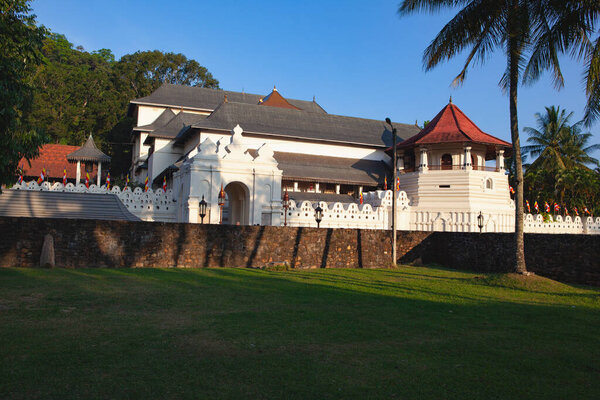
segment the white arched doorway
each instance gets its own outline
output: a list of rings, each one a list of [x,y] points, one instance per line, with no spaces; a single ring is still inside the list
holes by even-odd
[[[223,212],[223,224],[240,225],[249,225],[249,190],[245,184],[238,182],[231,182],[224,189],[226,196],[225,206]]]

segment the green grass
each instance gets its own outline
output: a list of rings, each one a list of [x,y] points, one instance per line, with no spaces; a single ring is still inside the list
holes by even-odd
[[[600,290],[557,283],[543,278],[511,275],[485,275],[422,267],[403,267],[397,270],[327,270],[272,272],[243,269],[107,269],[51,270],[29,269],[0,269],[0,399],[138,398],[327,399],[349,398],[366,399],[518,399],[600,399]]]

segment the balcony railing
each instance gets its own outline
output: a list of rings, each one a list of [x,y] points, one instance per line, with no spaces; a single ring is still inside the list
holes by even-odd
[[[447,170],[463,170],[465,166],[461,165],[428,165],[428,170],[432,171]],[[499,172],[499,169],[495,167],[481,166],[472,166],[472,170],[483,171],[495,172]],[[410,168],[404,168],[403,172],[406,173],[414,172],[420,169],[412,167]]]

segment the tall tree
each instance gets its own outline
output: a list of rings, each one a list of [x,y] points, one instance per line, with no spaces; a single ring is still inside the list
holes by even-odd
[[[527,142],[531,144],[522,148],[523,152],[537,158],[528,168],[528,170],[547,169],[545,170],[571,169],[577,166],[583,167],[587,164],[598,166],[598,161],[589,154],[593,151],[600,150],[600,144],[589,145],[592,134],[582,130],[584,120],[571,125],[570,121],[574,112],[568,113],[558,107],[552,106],[547,108],[544,114],[536,113],[537,128],[526,127],[522,130],[529,135]]]
[[[534,49],[524,74],[524,82],[534,82],[544,71],[549,70],[553,73],[556,87],[560,88],[565,84],[559,65],[559,55],[566,54],[584,63],[584,80],[587,99],[584,118],[585,124],[589,126],[600,117],[600,36],[597,27],[600,17],[600,1],[594,0],[546,0],[541,3],[541,19],[537,32]]]
[[[493,51],[500,49],[506,57],[507,63],[506,71],[500,81],[502,88],[508,91],[510,118],[510,127],[513,149],[512,159],[514,164],[516,193],[515,234],[515,260],[514,271],[520,273],[527,273],[524,254],[523,218],[523,175],[517,110],[518,88],[531,43],[541,19],[540,14],[542,0],[403,0],[398,11],[401,16],[421,11],[437,12],[446,7],[463,7],[441,30],[424,52],[424,64],[427,71],[441,63],[458,55],[464,50],[469,51],[463,68],[454,80],[455,85],[461,84],[466,77],[468,69],[473,61],[483,63]]]
[[[23,157],[30,159],[37,155],[39,147],[45,140],[44,135],[26,125],[25,120],[31,109],[33,98],[33,89],[30,83],[30,77],[36,66],[42,62],[41,49],[44,29],[36,26],[35,21],[35,16],[30,14],[31,10],[26,0],[6,0],[0,2],[0,144],[0,184],[7,184],[13,182],[19,160]]]

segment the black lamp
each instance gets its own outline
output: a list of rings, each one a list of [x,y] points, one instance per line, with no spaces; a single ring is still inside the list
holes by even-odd
[[[481,210],[477,218],[477,221],[480,232],[481,234],[484,224],[484,215],[483,217]]]
[[[318,205],[316,209],[315,210],[315,219],[317,223],[317,226],[319,229],[320,225],[321,220],[322,222],[323,214],[323,209]]]
[[[207,202],[205,201],[204,194],[199,204],[199,210],[201,219],[201,223],[203,224],[203,220],[206,215],[207,206]]]

